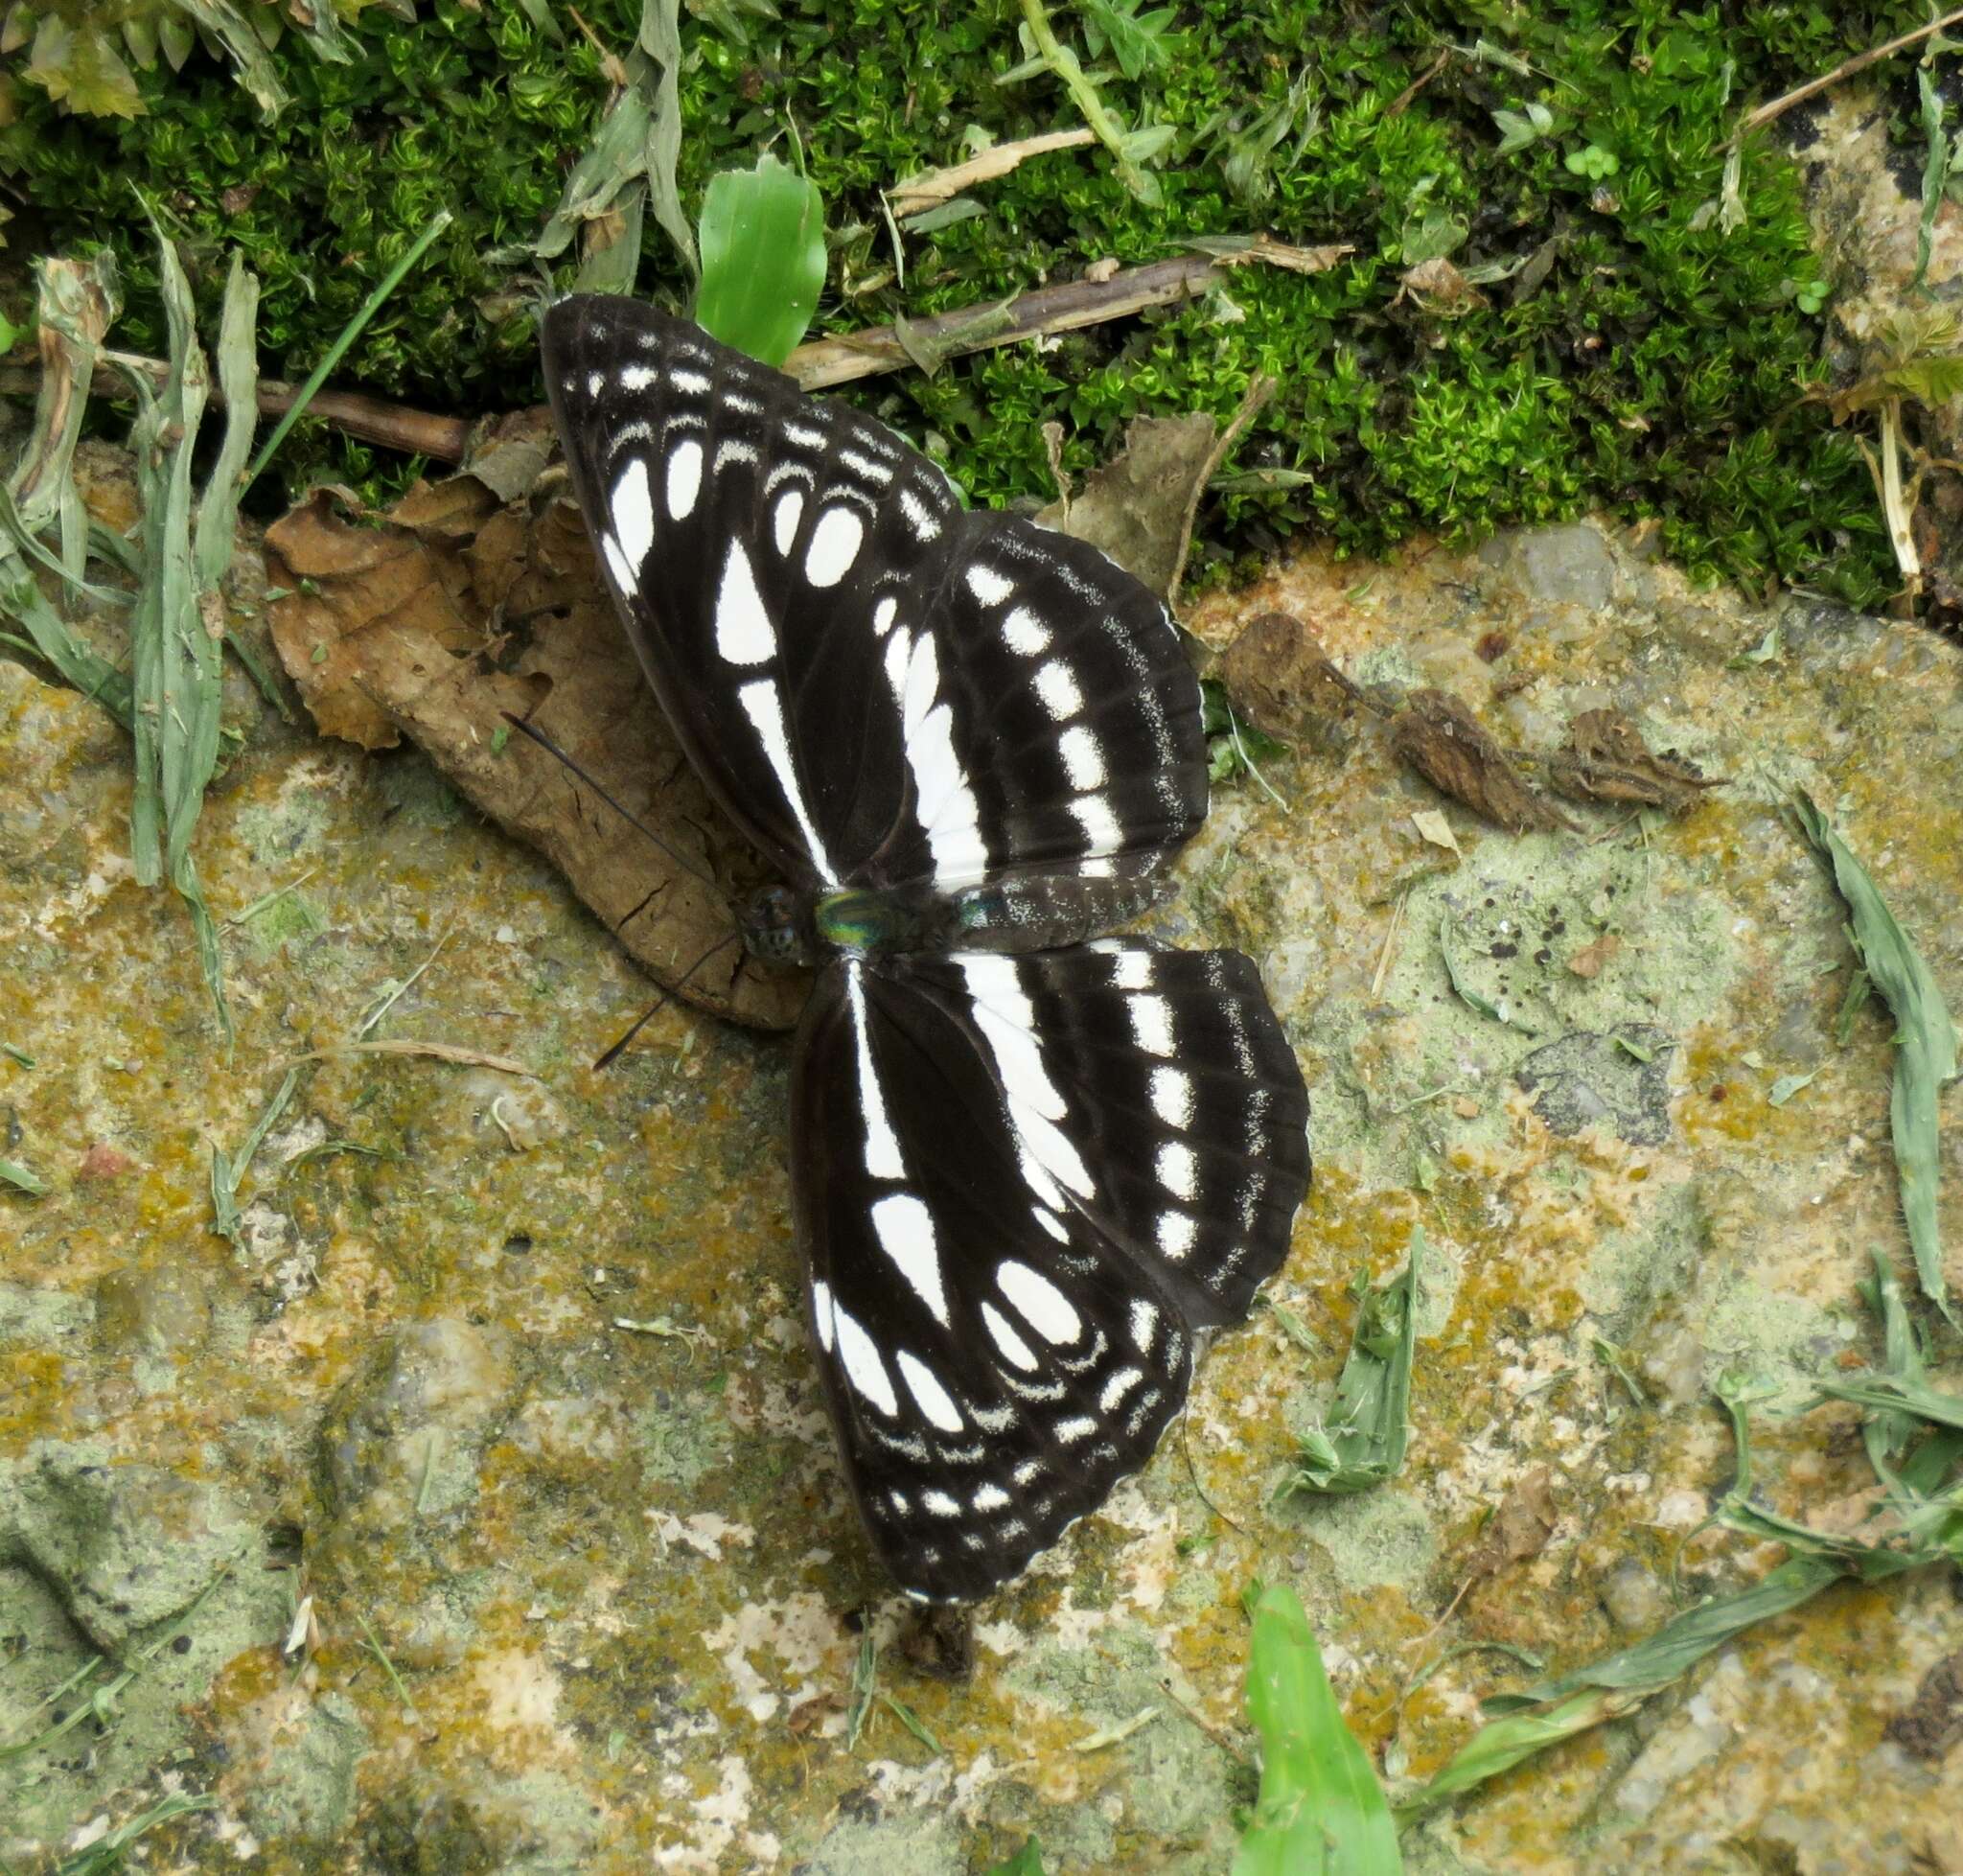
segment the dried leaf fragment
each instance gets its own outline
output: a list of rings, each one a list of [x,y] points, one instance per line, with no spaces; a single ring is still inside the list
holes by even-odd
[[[1621,948],[1621,938],[1613,933],[1605,932],[1574,953],[1567,961],[1567,967],[1571,973],[1585,980],[1593,980]]]
[[[410,492],[378,525],[356,525],[319,491],[272,526],[266,538],[269,581],[289,591],[271,609],[274,644],[320,730],[375,750],[413,740],[460,792],[502,828],[538,848],[656,979],[700,1007],[763,1028],[788,1028],[806,995],[803,976],[759,970],[735,943],[681,980],[710,948],[735,933],[729,906],[759,882],[760,863],[708,798],[644,682],[600,580],[583,523],[569,498],[536,499],[529,488],[508,499],[469,471]],[[714,892],[530,742],[510,734],[504,712],[532,720],[640,823],[723,888]],[[527,451],[523,440],[500,435],[495,479],[509,489]]]
[[[1444,691],[1428,687],[1412,690],[1390,726],[1394,752],[1434,786],[1475,812],[1516,834],[1532,831],[1574,830],[1574,823],[1527,785],[1505,752],[1459,699]]]
[[[1514,1484],[1482,1532],[1467,1560],[1467,1576],[1473,1580],[1493,1575],[1513,1563],[1536,1556],[1548,1543],[1559,1520],[1553,1489],[1554,1475],[1550,1468],[1541,1465]]]
[[[1275,611],[1256,617],[1224,651],[1219,675],[1249,721],[1264,732],[1284,740],[1330,741],[1355,701],[1369,702],[1326,656],[1314,628],[1291,614]]]
[[[1686,812],[1706,789],[1722,785],[1722,778],[1706,778],[1698,770],[1668,753],[1660,756],[1650,751],[1636,728],[1621,710],[1610,707],[1582,712],[1571,721],[1566,747],[1547,760],[1548,781],[1558,792],[1576,799],[1658,807],[1674,815]]]
[[[1089,475],[1081,492],[1047,506],[1036,518],[1039,523],[1094,544],[1163,598],[1169,600],[1177,589],[1189,546],[1195,512],[1206,488],[1249,421],[1274,391],[1275,380],[1259,378],[1223,429],[1209,413],[1197,412],[1175,418],[1137,418],[1128,426],[1123,450]]]
[[[962,163],[907,177],[887,192],[887,198],[896,220],[905,220],[947,201],[975,185],[999,178],[1034,156],[1055,151],[1079,147],[1096,142],[1095,133],[1086,127],[994,144]]]

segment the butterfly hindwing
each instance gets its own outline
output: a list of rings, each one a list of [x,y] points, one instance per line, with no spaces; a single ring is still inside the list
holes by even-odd
[[[1016,956],[971,953],[838,962],[823,974],[801,1031],[794,1086],[794,1178],[815,1334],[848,1474],[874,1540],[903,1588],[931,1600],[975,1597],[1010,1578],[1146,1460],[1186,1396],[1197,1332],[1240,1317],[1257,1286],[1279,1266],[1307,1177],[1306,1100],[1295,1061],[1245,957],[1109,941]]]
[[[736,821],[796,883],[877,888],[924,884],[943,892],[1018,870],[1149,873],[1199,826],[1208,784],[1198,688],[1164,606],[1095,548],[1015,517],[963,511],[939,469],[887,428],[837,403],[805,399],[789,381],[678,321],[628,301],[586,295],[559,303],[544,321],[545,373],[576,492],[644,665],[691,757]]]

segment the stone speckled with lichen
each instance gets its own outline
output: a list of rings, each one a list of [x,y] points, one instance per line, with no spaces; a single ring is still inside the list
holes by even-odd
[[[1503,1641],[1565,1666],[1626,1642],[1668,1614],[1673,1559],[1694,1592],[1747,1583],[1774,1555],[1697,1528],[1732,1471],[1707,1384],[1725,1368],[1756,1376],[1788,1406],[1876,1348],[1854,1286],[1875,1243],[1903,1254],[1887,1136],[1888,1025],[1872,1008],[1835,1045],[1849,960],[1839,906],[1779,805],[1798,783],[1831,811],[1963,1004],[1963,657],[1928,635],[1789,601],[1779,658],[1742,663],[1773,617],[1684,587],[1631,542],[1588,525],[1374,567],[1304,560],[1204,614],[1210,643],[1276,606],[1307,615],[1352,677],[1452,688],[1508,742],[1552,750],[1571,712],[1610,704],[1728,784],[1676,822],[1580,810],[1585,833],[1509,838],[1447,806],[1463,858],[1425,843],[1410,816],[1442,805],[1360,721],[1221,793],[1161,930],[1255,952],[1304,1062],[1316,1110],[1317,1182],[1274,1296],[1317,1342],[1306,1352],[1270,1312],[1220,1339],[1198,1378],[1187,1435],[978,1617],[972,1683],[927,1680],[887,1646],[879,1677],[938,1743],[931,1748],[877,1702],[849,1751],[845,1711],[862,1614],[888,1642],[900,1623],[850,1511],[802,1332],[785,1176],[786,1045],[668,1009],[612,1072],[586,1066],[638,1009],[637,976],[543,866],[478,822],[411,751],[368,757],[281,725],[242,683],[227,694],[245,739],[207,803],[199,865],[220,917],[291,889],[226,935],[239,1045],[220,1054],[181,909],[128,877],[126,752],[90,705],[0,662],[0,1035],[36,1064],[0,1059],[0,1127],[49,1193],[0,1200],[0,1458],[21,1489],[0,1515],[0,1742],[33,1730],[32,1705],[103,1646],[128,1659],[196,1594],[236,1531],[243,1557],[124,1695],[116,1723],[0,1765],[0,1853],[19,1868],[174,1787],[219,1802],[151,1836],[154,1868],[967,1872],[1040,1835],[1051,1870],[1220,1870],[1250,1793],[1239,1592],[1259,1574],[1303,1591],[1352,1724],[1392,1769],[1422,1776],[1456,1748],[1509,1662],[1466,1653],[1401,1698],[1416,1670],[1454,1642]],[[1927,1578],[1832,1591],[1639,1712],[1518,1771],[1407,1841],[1415,1870],[1907,1869],[1963,1805],[1963,1751],[1914,1762],[1882,1730],[1963,1630],[1951,1586]],[[1420,1222],[1432,1246],[1405,1471],[1390,1489],[1338,1504],[1273,1497],[1341,1362],[1359,1264],[1385,1276]],[[372,1032],[519,1059],[538,1080],[416,1056],[334,1053],[312,1064],[244,1184],[239,1240],[212,1232],[210,1147],[237,1148],[295,1058],[342,1041],[449,938]],[[1759,1421],[1765,1487],[1782,1512],[1825,1508],[1867,1482],[1846,1413]],[[1535,1467],[1552,1468],[1559,1523],[1543,1551],[1472,1586],[1437,1633],[1487,1514]],[[1963,1182],[1951,1126],[1943,1198],[1947,1241],[1963,1244]],[[1496,1023],[1453,994],[1439,953],[1443,927],[1463,980],[1509,1016]],[[280,1652],[303,1595],[317,1634],[291,1658]],[[1596,1352],[1611,1342],[1646,1396],[1638,1406]],[[1621,942],[1590,977],[1568,963],[1606,933]],[[1771,1082],[1812,1069],[1815,1080],[1780,1108]]]

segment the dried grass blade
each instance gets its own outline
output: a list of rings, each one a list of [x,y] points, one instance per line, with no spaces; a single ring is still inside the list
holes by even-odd
[[[1799,793],[1794,807],[1806,838],[1829,860],[1837,888],[1850,910],[1852,938],[1870,979],[1894,1012],[1897,1024],[1891,1122],[1903,1210],[1922,1288],[1954,1327],[1963,1328],[1951,1304],[1945,1280],[1937,1220],[1939,1168],[1938,1094],[1958,1072],[1958,1036],[1929,967],[1894,916],[1863,865],[1808,796]]]

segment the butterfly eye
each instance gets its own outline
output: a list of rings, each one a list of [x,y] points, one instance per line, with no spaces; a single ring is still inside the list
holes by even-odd
[[[780,884],[762,889],[746,903],[741,920],[745,947],[760,961],[787,963],[810,963],[816,961],[815,936],[806,905],[793,890]]]

